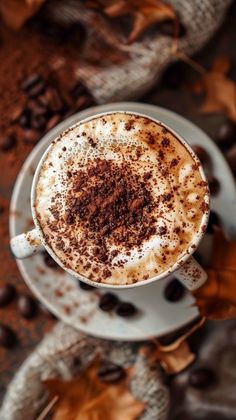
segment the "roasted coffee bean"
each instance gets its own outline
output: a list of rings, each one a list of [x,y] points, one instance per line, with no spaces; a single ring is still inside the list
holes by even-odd
[[[47,130],[49,130],[55,126],[59,123],[61,119],[60,115],[57,115],[57,114],[53,116],[48,120],[47,125]]]
[[[118,304],[119,300],[117,296],[111,293],[106,293],[101,296],[99,304],[99,308],[104,311],[107,312],[111,311],[116,308],[117,304]]]
[[[45,265],[50,268],[55,269],[60,269],[60,267],[52,257],[45,251],[44,253],[43,251],[43,257]]]
[[[45,82],[42,80],[40,81],[29,89],[28,88],[27,94],[29,98],[33,98],[37,97],[41,94],[42,94],[45,89]]]
[[[185,293],[185,289],[183,285],[176,279],[172,279],[167,285],[164,290],[164,295],[166,299],[170,302],[176,302],[182,299]]]
[[[124,369],[120,366],[112,363],[113,362],[103,362],[98,371],[97,374],[99,380],[104,383],[113,383],[117,382],[125,377],[125,373]]]
[[[25,108],[20,116],[18,121],[20,125],[22,128],[26,128],[30,127],[31,116],[31,112],[29,108]]]
[[[42,131],[45,127],[47,122],[45,115],[33,115],[31,119],[31,127],[36,130]]]
[[[193,150],[196,154],[201,162],[201,163],[205,164],[205,163],[209,162],[209,156],[207,151],[206,150],[206,149],[199,145],[195,144],[196,145],[191,146]]]
[[[7,304],[11,303],[14,298],[16,294],[16,290],[14,286],[11,284],[5,284],[5,285],[0,287],[0,307],[3,306],[7,305]]]
[[[18,308],[21,315],[23,317],[27,319],[31,319],[32,318],[36,315],[37,309],[37,305],[35,300],[31,297],[27,295],[21,295],[18,300]]]
[[[79,286],[82,290],[87,291],[91,291],[95,289],[95,287],[81,281],[79,281]]]
[[[179,87],[184,82],[186,74],[186,68],[183,63],[179,62],[178,62],[169,66],[165,71],[162,77],[162,81],[165,86],[169,89],[175,89]]]
[[[3,136],[5,137],[0,137],[0,151],[5,152],[9,151],[10,150],[14,147],[16,143],[16,139],[14,135],[12,134],[13,135]]]
[[[171,37],[173,37],[177,36],[180,38],[182,38],[186,33],[186,29],[180,22],[177,27],[176,22],[177,21],[169,20],[170,21],[166,20],[167,21],[160,22],[158,26],[158,29],[161,34]]]
[[[47,102],[47,104],[50,109],[53,113],[58,113],[62,111],[63,107],[63,102],[58,92],[55,88],[48,88],[45,93],[44,96],[44,98]]]
[[[35,132],[37,131],[30,129],[28,129],[24,131],[24,141],[25,143],[34,144],[39,140],[39,136],[38,132]]]
[[[236,173],[236,144],[228,150],[226,154],[226,158],[233,172]]]
[[[193,370],[190,372],[188,382],[190,386],[196,388],[200,389],[204,389],[209,387],[216,383],[216,376],[214,372],[211,369],[206,367],[201,367],[203,368],[197,368]]]
[[[138,310],[137,309],[132,303],[126,302],[122,302],[120,303],[119,303],[116,309],[116,314],[122,317],[131,317],[137,314]]]
[[[214,227],[222,225],[221,224],[220,219],[218,215],[215,211],[211,210],[210,212],[209,219],[207,227],[206,232],[210,234],[214,233]]]
[[[236,142],[236,124],[230,121],[227,121],[227,122],[221,125],[215,138],[215,140],[218,145],[222,150],[226,150]]]
[[[78,81],[72,88],[70,92],[71,96],[74,101],[80,96],[86,95],[88,92],[87,88],[86,88],[82,82]]]
[[[42,82],[42,78],[38,73],[37,75],[36,73],[31,75],[24,80],[21,85],[22,90],[26,91],[26,92],[33,88],[36,85]]]
[[[7,348],[9,348],[13,346],[16,342],[17,340],[16,335],[13,330],[9,327],[1,323],[0,324],[0,346]]]
[[[218,194],[220,190],[220,184],[218,180],[219,179],[217,179],[213,176],[211,176],[208,180],[209,187],[211,195],[215,195],[214,196]]]

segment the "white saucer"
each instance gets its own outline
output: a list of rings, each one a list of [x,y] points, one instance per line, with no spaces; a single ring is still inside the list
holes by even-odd
[[[76,280],[64,272],[56,271],[45,266],[42,256],[39,254],[24,260],[17,260],[18,267],[26,283],[37,297],[60,319],[79,330],[92,335],[108,339],[135,341],[147,339],[150,337],[168,334],[190,322],[199,314],[192,297],[188,292],[180,302],[174,303],[167,302],[164,298],[163,291],[168,279],[162,280],[147,286],[115,292],[122,300],[133,302],[140,310],[139,315],[129,320],[121,318],[114,314],[107,314],[98,309],[99,291],[85,292],[79,288]],[[78,121],[95,113],[113,110],[134,111],[142,113],[158,119],[165,123],[181,134],[190,144],[199,144],[205,147],[213,159],[213,171],[221,183],[221,187],[219,195],[221,200],[226,201],[235,197],[235,186],[233,177],[223,156],[215,145],[204,132],[190,122],[174,113],[159,107],[138,103],[125,102],[94,107],[73,115],[61,123],[44,136],[27,158],[17,179],[12,196],[10,218],[10,237],[31,229],[30,192],[33,175],[38,162],[42,154],[52,140],[62,131]],[[217,208],[218,197],[216,201],[212,199],[212,207],[223,217],[221,208]]]

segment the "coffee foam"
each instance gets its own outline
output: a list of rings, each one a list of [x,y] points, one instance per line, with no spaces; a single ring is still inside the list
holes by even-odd
[[[84,277],[96,281],[111,284],[127,284],[151,278],[171,268],[175,262],[181,259],[194,241],[199,232],[204,212],[208,211],[207,200],[207,184],[202,180],[197,161],[182,143],[166,128],[147,118],[124,113],[115,113],[98,117],[76,125],[69,129],[54,141],[41,168],[36,189],[36,214],[46,242],[64,265]],[[94,232],[92,238],[79,218],[72,226],[65,223],[65,215],[67,211],[66,198],[71,190],[74,178],[79,171],[86,171],[99,159],[112,162],[118,167],[127,163],[134,174],[144,182],[153,199],[151,214],[154,219],[153,223],[156,233],[143,240],[140,245],[127,248],[126,244],[116,243],[112,234],[103,237],[110,258],[106,262],[98,261],[94,255]],[[127,228],[127,236],[132,235],[133,224]],[[145,179],[147,173],[151,174],[151,178]],[[80,191],[74,195],[81,195]],[[73,175],[68,178],[68,173]]]

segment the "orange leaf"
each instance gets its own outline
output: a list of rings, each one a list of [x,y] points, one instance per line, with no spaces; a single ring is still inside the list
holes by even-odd
[[[235,287],[236,269],[236,242],[227,241],[220,229],[216,229],[214,234],[213,247],[211,262],[207,270],[208,276],[207,282],[200,288],[194,292],[196,298],[196,302],[202,315],[212,319],[221,319],[230,318],[236,315],[236,291]]]
[[[4,21],[13,29],[19,29],[24,23],[27,19],[34,15],[41,5],[45,0],[0,0],[0,15],[2,15]]]
[[[44,382],[49,389],[52,397],[57,396],[59,397],[53,417],[53,420],[121,420],[134,420],[144,411],[144,403],[137,401],[129,391],[127,378],[123,379],[116,384],[107,384],[100,382],[97,376],[97,372],[100,362],[96,359],[78,378],[67,381],[59,379],[52,379]]]

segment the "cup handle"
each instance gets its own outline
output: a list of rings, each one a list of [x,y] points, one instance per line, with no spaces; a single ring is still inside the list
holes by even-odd
[[[10,244],[11,250],[16,259],[22,259],[30,256],[38,252],[43,250],[44,248],[41,241],[40,234],[39,234],[37,229],[34,229],[30,231],[19,235],[11,239]]]
[[[191,256],[180,268],[176,270],[175,275],[175,276],[188,290],[193,291],[197,289],[203,285],[206,282],[207,278],[207,274],[198,262]]]

